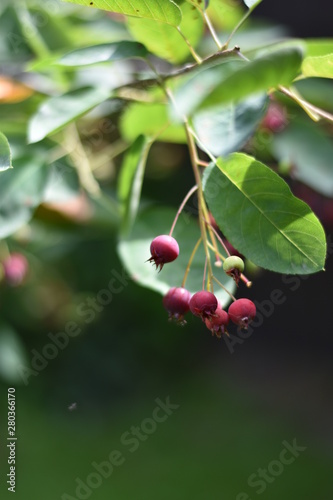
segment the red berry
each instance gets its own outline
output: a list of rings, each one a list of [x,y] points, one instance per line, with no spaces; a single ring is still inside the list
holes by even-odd
[[[189,310],[189,304],[191,297],[191,293],[184,288],[180,287],[179,288],[173,287],[166,294],[163,299],[163,304],[164,308],[168,311],[170,319],[174,319],[179,322],[182,322],[184,314],[186,314]]]
[[[210,319],[205,319],[205,323],[207,327],[212,333],[212,335],[216,335],[216,337],[221,338],[221,334],[227,333],[227,329],[226,328],[229,322],[229,317],[228,313],[224,311],[220,308],[218,307],[215,312],[213,316],[212,315]]]
[[[210,319],[216,310],[218,305],[217,299],[213,293],[206,291],[199,291],[193,295],[190,301],[189,305],[191,312],[196,316],[200,316],[203,320]]]
[[[17,253],[12,253],[3,263],[3,267],[5,279],[10,286],[19,286],[23,281],[27,273],[28,269],[28,262],[24,255]]]
[[[232,322],[241,327],[246,329],[250,323],[254,318],[256,314],[256,306],[251,300],[244,298],[235,301],[229,306],[228,313],[230,318]]]
[[[168,235],[160,235],[153,240],[150,246],[151,257],[147,260],[150,262],[154,262],[156,266],[156,269],[160,268],[161,271],[164,264],[174,261],[178,257],[179,253],[179,247],[177,241],[172,237]]]

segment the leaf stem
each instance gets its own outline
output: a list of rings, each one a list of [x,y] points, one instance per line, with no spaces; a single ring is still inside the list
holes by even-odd
[[[236,299],[233,295],[215,276],[213,276],[213,280],[217,283],[219,284],[219,286],[225,290],[233,300],[234,301],[236,301]]]
[[[187,45],[193,57],[197,63],[197,64],[201,64],[202,62],[202,58],[198,55],[189,41],[185,35],[184,35],[179,26],[176,28],[179,34],[180,34]]]
[[[101,194],[101,189],[92,172],[90,162],[81,141],[76,125],[73,123],[67,127],[67,132],[65,135],[64,144],[67,145],[68,152],[77,171],[81,185],[93,198],[99,197]]]
[[[172,236],[173,231],[180,214],[182,211],[187,202],[194,192],[197,191],[198,187],[197,185],[196,185],[192,187],[185,197],[180,206],[175,217],[169,233],[169,236]]]
[[[202,242],[202,237],[200,237],[197,242],[192,252],[186,268],[183,280],[181,285],[184,289],[186,282],[187,278],[189,273],[192,262],[197,251],[201,242]]]
[[[296,102],[299,106],[303,108],[305,112],[309,115],[312,120],[318,121],[322,118],[327,120],[333,123],[333,115],[310,103],[300,96],[298,94],[295,90],[281,86],[277,88],[284,94]]]
[[[203,17],[208,29],[209,30],[211,35],[219,50],[223,49],[222,48],[222,45],[218,37],[207,13],[205,9],[204,11],[201,11]]]

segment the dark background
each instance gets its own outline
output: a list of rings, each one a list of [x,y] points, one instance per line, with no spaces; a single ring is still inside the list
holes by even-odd
[[[17,385],[17,418],[18,438],[17,499],[56,500],[65,492],[75,497],[76,478],[85,480],[93,470],[91,463],[105,461],[112,449],[122,449],[126,462],[87,497],[96,500],[246,500],[237,495],[246,491],[248,499],[281,500],[327,500],[332,498],[333,420],[332,385],[333,378],[332,299],[333,257],[328,257],[326,271],[295,282],[286,280],[274,273],[262,272],[253,277],[254,285],[248,294],[261,307],[275,289],[280,289],[285,299],[242,344],[236,344],[232,353],[225,342],[212,337],[199,321],[191,317],[186,327],[180,328],[168,321],[159,295],[131,283],[79,337],[72,340],[67,348],[35,378],[31,376],[29,386]],[[104,286],[106,270],[122,268],[115,250],[117,241],[114,233],[107,233],[96,242],[93,237],[58,259],[42,256],[43,263],[61,276],[53,290],[64,280],[76,291],[83,289],[93,296]],[[255,17],[287,25],[293,35],[302,37],[331,36],[333,5],[326,2],[300,3],[299,11],[292,2],[264,0],[254,13]],[[156,397],[164,400],[167,396],[180,407],[132,454],[120,444],[120,435],[152,415]],[[161,182],[148,174],[144,188],[144,198],[175,207],[193,181],[187,164]],[[285,442],[295,441],[307,449],[266,487],[265,493],[259,495],[246,484],[249,476],[278,458]],[[55,328],[52,316],[36,334],[27,324],[21,324],[16,298],[12,296],[2,306],[4,312],[21,331],[28,353],[33,347],[40,351],[45,344],[44,333]],[[1,419],[6,413],[5,398],[8,384],[2,382]],[[327,235],[332,242],[333,225],[326,224]],[[60,292],[70,304],[71,295],[60,287]],[[7,498],[2,475],[1,490]],[[6,469],[5,454],[2,449],[1,458]],[[68,409],[74,402],[77,409]]]

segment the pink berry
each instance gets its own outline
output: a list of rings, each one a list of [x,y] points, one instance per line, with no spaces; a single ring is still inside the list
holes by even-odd
[[[12,253],[3,263],[3,267],[5,279],[10,286],[19,286],[23,281],[27,273],[28,269],[28,262],[24,255],[17,253]]]
[[[266,114],[262,121],[262,127],[267,129],[274,133],[275,132],[280,132],[286,127],[287,123],[287,118],[285,110],[281,105],[275,102],[271,102],[269,106]]]
[[[180,287],[179,288],[173,287],[166,294],[163,299],[163,304],[164,308],[168,311],[170,319],[174,319],[179,322],[182,322],[184,316],[189,310],[189,304],[191,297],[191,293],[184,288]]]
[[[194,294],[191,299],[189,305],[191,312],[196,316],[201,317],[203,321],[206,319],[210,319],[218,307],[218,303],[217,299],[214,294],[208,291],[199,291]]]
[[[150,246],[151,257],[147,260],[150,262],[154,262],[157,270],[159,267],[161,271],[164,265],[165,264],[174,261],[178,257],[179,253],[179,247],[177,241],[172,237],[168,235],[160,235],[153,240]]]
[[[229,322],[229,317],[228,313],[224,311],[220,308],[218,307],[215,312],[213,316],[212,315],[210,319],[205,319],[205,323],[207,327],[212,333],[212,335],[216,335],[216,337],[221,338],[221,334],[227,333],[227,329],[226,328]]]
[[[244,298],[235,301],[229,306],[228,313],[230,318],[232,322],[241,327],[246,329],[250,323],[254,318],[256,314],[256,306],[251,300]]]

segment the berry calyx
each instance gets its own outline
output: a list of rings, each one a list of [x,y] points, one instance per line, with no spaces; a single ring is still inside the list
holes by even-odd
[[[169,314],[169,319],[173,319],[184,324],[183,317],[189,310],[189,304],[191,297],[191,293],[184,288],[180,287],[172,287],[163,298],[163,305]]]
[[[229,317],[228,313],[223,310],[219,307],[218,307],[215,312],[213,316],[212,315],[210,319],[205,319],[205,323],[207,327],[211,332],[214,337],[215,334],[217,338],[221,338],[221,336],[225,333],[227,333],[227,326],[229,322]]]
[[[151,257],[147,260],[150,262],[154,262],[156,269],[162,270],[164,264],[174,261],[178,257],[179,253],[179,247],[177,241],[172,237],[168,235],[160,235],[154,239],[151,243],[150,247]]]
[[[225,260],[223,264],[223,268],[227,275],[231,276],[233,278],[237,285],[238,285],[240,278],[241,274],[244,270],[244,263],[242,259],[240,257],[236,256],[230,256],[225,259]]]
[[[230,305],[228,311],[229,316],[231,321],[242,328],[247,329],[248,326],[254,318],[256,314],[256,306],[251,300],[244,298],[237,300]]]
[[[28,262],[25,256],[20,253],[12,253],[9,257],[4,260],[2,264],[3,264],[4,277],[8,285],[13,286],[13,287],[18,286],[23,282],[28,270]]]
[[[189,305],[191,312],[196,316],[201,317],[203,321],[206,319],[210,319],[214,314],[218,306],[218,301],[214,294],[208,291],[199,291],[194,294],[191,299]]]

